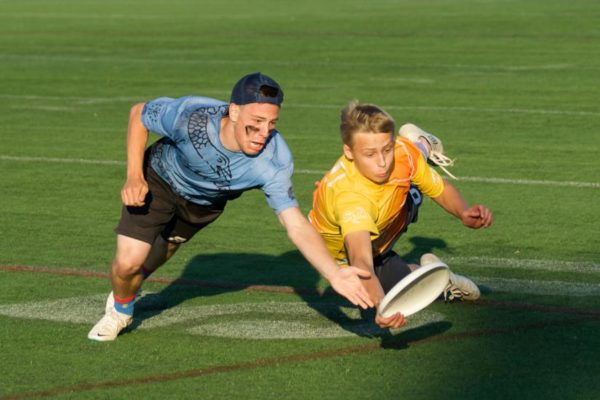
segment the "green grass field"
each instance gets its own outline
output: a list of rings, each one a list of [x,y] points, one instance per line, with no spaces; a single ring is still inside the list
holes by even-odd
[[[2,0],[0,8],[0,399],[210,399],[233,398],[258,399],[597,399],[600,392],[600,237],[599,233],[600,69],[600,3],[592,1],[491,0],[421,1],[232,1]],[[331,291],[294,248],[258,190],[229,204],[225,214],[187,245],[145,285],[135,326],[112,343],[93,343],[85,335],[100,317],[110,285],[106,275],[113,252],[124,172],[126,127],[130,105],[159,96],[203,95],[228,100],[230,88],[241,75],[258,70],[280,81],[286,95],[279,127],[295,155],[295,190],[304,212],[309,210],[313,184],[341,153],[338,125],[340,109],[351,99],[377,103],[390,112],[398,123],[413,122],[443,138],[447,154],[457,159],[453,172],[462,178],[455,184],[470,202],[487,204],[496,214],[495,226],[485,231],[468,231],[428,200],[418,221],[395,246],[410,261],[431,250],[447,261],[454,271],[470,276],[482,287],[482,300],[474,304],[436,302],[413,318],[408,326],[397,332],[381,331]]]

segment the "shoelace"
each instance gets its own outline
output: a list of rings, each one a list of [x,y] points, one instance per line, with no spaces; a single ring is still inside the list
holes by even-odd
[[[431,150],[429,155],[429,159],[437,166],[438,166],[449,176],[458,181],[458,178],[448,171],[445,167],[454,165],[454,160],[453,160],[446,156],[442,153],[432,150]]]
[[[455,300],[463,300],[463,296],[468,295],[469,295],[469,292],[464,292],[457,287],[452,284],[453,283],[448,283],[448,284],[444,290],[443,294],[445,302],[449,302]]]
[[[428,142],[430,146],[430,150],[428,159],[436,165],[440,167],[446,174],[456,180],[458,180],[458,178],[448,171],[445,167],[449,167],[454,165],[454,160],[451,159],[444,154],[442,145],[436,137],[432,135],[420,136]]]

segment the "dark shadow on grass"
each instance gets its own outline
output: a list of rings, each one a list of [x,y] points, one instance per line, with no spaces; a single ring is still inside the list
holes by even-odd
[[[320,290],[320,276],[297,251],[290,251],[277,256],[242,253],[225,253],[195,256],[186,266],[181,276],[158,293],[144,295],[136,305],[136,316],[133,323],[127,331],[136,329],[144,320],[158,316],[165,310],[176,307],[189,300],[200,297],[206,297],[244,290],[253,287],[266,291],[273,287],[284,287],[283,292],[296,294],[310,307],[324,317],[348,331],[362,337],[382,337],[382,347],[390,347],[389,343],[396,343],[398,336],[405,337],[411,329],[394,337],[388,330],[378,328],[374,322],[374,309],[362,313],[362,322],[349,317],[341,308],[354,307],[329,287]],[[415,237],[410,239],[415,248],[404,257],[408,261],[417,261],[421,254],[445,247],[447,243],[438,239]],[[441,333],[441,329],[425,329],[420,327],[416,330],[434,335]],[[169,269],[168,263],[161,269]],[[364,328],[367,323],[373,327]]]
[[[402,254],[402,257],[405,261],[418,264],[421,256],[426,253],[436,253],[436,250],[443,249],[447,249],[447,244],[444,240],[437,238],[432,238],[416,236],[408,239],[408,240],[413,246],[411,250],[407,253]]]
[[[187,264],[181,276],[158,293],[144,295],[136,304],[136,313],[134,321],[128,330],[136,329],[144,320],[160,315],[164,310],[175,307],[188,300],[199,297],[208,297],[243,290],[253,286],[264,286],[265,291],[272,287],[289,287],[282,292],[295,293],[314,302],[322,297],[317,288],[320,278],[317,272],[307,264],[303,257],[297,251],[291,251],[277,256],[258,254],[236,253],[224,253],[208,255],[197,255]],[[170,267],[167,263],[160,270],[165,270]]]
[[[390,335],[382,337],[381,347],[387,349],[402,350],[410,347],[410,343],[419,342],[435,336],[437,336],[447,331],[452,327],[452,323],[445,321],[440,321],[438,322],[433,322],[411,329],[406,330],[395,336]]]

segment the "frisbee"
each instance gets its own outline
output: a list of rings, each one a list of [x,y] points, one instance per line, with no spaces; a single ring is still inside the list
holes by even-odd
[[[402,314],[406,317],[416,313],[426,307],[442,294],[449,281],[449,269],[447,265],[442,262],[435,262],[419,268],[412,272],[396,284],[385,296],[380,304],[378,312],[384,317],[388,317],[398,312]]]

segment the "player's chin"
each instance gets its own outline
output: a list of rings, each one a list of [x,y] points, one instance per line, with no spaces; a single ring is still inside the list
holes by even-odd
[[[248,149],[243,149],[242,152],[247,156],[253,157],[258,155],[260,152],[260,150]]]
[[[253,156],[257,155],[258,154],[263,150],[264,146],[264,144],[251,143],[245,146],[244,145],[243,151],[246,155]]]
[[[370,180],[377,184],[382,184],[387,183],[389,179],[389,175],[384,175],[378,174],[380,175],[374,175],[370,177]]]

